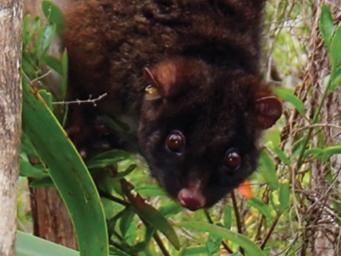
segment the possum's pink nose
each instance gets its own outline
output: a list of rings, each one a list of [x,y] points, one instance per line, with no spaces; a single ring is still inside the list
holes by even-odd
[[[204,196],[202,195],[200,191],[186,188],[184,188],[179,191],[178,196],[177,195],[178,200],[182,206],[187,208],[190,210],[194,211],[204,207],[206,202],[206,200]]]

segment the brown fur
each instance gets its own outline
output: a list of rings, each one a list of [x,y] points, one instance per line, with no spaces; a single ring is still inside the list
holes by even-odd
[[[168,57],[176,55],[182,55],[200,57],[213,64],[227,68],[242,69],[256,75],[258,71],[259,47],[259,32],[261,17],[262,1],[209,0],[165,0],[159,1],[147,0],[143,1],[129,0],[106,0],[92,1],[84,3],[78,3],[66,13],[66,29],[64,37],[64,41],[69,52],[71,64],[71,76],[73,87],[80,86],[85,97],[89,94],[109,92],[107,99],[110,104],[110,113],[112,109],[112,103],[117,104],[117,113],[130,108],[132,102],[129,96],[138,97],[146,84],[141,79],[144,66],[152,65]],[[122,86],[123,82],[127,86]]]
[[[258,151],[256,144],[262,129],[270,127],[277,119],[281,110],[280,103],[272,96],[269,87],[259,79],[260,32],[262,12],[264,1],[260,0],[92,0],[85,3],[79,3],[70,8],[66,15],[66,25],[64,41],[70,55],[70,81],[72,86],[71,97],[87,98],[90,94],[94,97],[106,92],[108,96],[95,107],[82,107],[72,110],[71,124],[82,128],[82,134],[74,137],[75,143],[88,145],[97,141],[96,130],[92,128],[98,115],[106,115],[124,120],[137,129],[133,132],[138,138],[140,149],[151,168],[152,173],[171,196],[176,198],[180,190],[189,186],[193,180],[200,180],[200,192],[194,192],[205,196],[205,206],[210,206],[245,179],[256,167]],[[179,155],[175,155],[165,149],[164,140],[173,129],[180,130],[186,137],[186,151]],[[224,156],[230,149],[237,149],[243,157],[242,166],[237,170],[230,170],[222,165]],[[149,101],[145,99],[145,87],[151,83],[160,93],[161,99]],[[118,138],[117,134],[108,134],[107,139],[111,142]],[[262,99],[268,95],[270,99]]]

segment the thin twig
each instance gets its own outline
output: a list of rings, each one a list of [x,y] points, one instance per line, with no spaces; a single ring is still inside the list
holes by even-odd
[[[155,241],[160,249],[160,250],[164,256],[171,256],[169,252],[168,252],[161,239],[156,231],[155,230],[153,237]]]
[[[234,211],[235,215],[236,221],[238,232],[240,234],[244,233],[243,232],[241,220],[240,215],[238,208],[236,197],[234,191],[233,192],[232,190],[231,195],[233,206]],[[240,247],[240,250],[239,250],[242,255],[244,255],[244,249]]]
[[[262,231],[262,229],[264,222],[265,219],[263,215],[262,215],[258,224],[256,233],[255,237],[255,241],[261,240],[260,239]]]
[[[233,206],[234,211],[236,220],[237,227],[238,233],[242,234],[243,233],[241,220],[238,208],[236,197],[234,192],[232,190],[231,195]]]
[[[337,129],[341,130],[341,126],[335,125],[336,124],[320,123],[316,123],[318,124],[309,125],[295,129],[294,132],[295,133],[300,132],[300,131],[312,128],[325,128],[325,127]]]
[[[108,193],[100,190],[99,193],[101,197],[102,195],[102,197],[112,201],[120,204],[125,206],[129,206],[130,204],[124,200],[123,200]]]
[[[35,78],[32,80],[30,80],[30,84],[33,84],[39,81],[40,80],[41,80],[46,77],[53,72],[51,71],[53,70],[50,70],[40,76]]]
[[[264,249],[274,230],[277,225],[279,220],[281,216],[281,213],[278,213],[275,220],[274,221],[271,226],[268,233],[267,234],[262,243],[260,247],[262,249]]]
[[[78,104],[76,105],[85,104],[94,104],[92,105],[97,106],[97,102],[101,100],[107,96],[109,94],[107,93],[103,93],[96,98],[92,98],[92,95],[89,95],[89,98],[84,100],[76,99],[77,100],[67,101],[58,101],[52,103],[55,105],[71,105]]]

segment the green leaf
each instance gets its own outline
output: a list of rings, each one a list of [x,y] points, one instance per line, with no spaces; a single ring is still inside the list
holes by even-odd
[[[18,231],[16,235],[16,255],[19,256],[75,256],[79,256],[79,252],[68,248],[34,236],[29,234]]]
[[[62,75],[62,65],[59,59],[53,56],[47,55],[44,58],[44,60],[46,64],[60,75]]]
[[[42,9],[45,16],[49,22],[51,24],[55,24],[57,29],[58,34],[61,35],[63,31],[64,27],[64,19],[62,11],[60,10],[58,6],[55,5],[52,1],[48,1],[44,0],[42,3]]]
[[[27,135],[22,130],[21,139],[21,158],[34,167],[42,170],[45,174],[45,176],[48,176],[48,170],[47,166],[43,163],[38,154]],[[41,177],[36,177],[39,178],[43,178]]]
[[[136,245],[135,248],[139,251],[140,251],[144,250],[145,252],[149,250],[147,246],[148,246],[155,233],[155,229],[149,225],[146,225],[145,228],[145,232],[143,241]],[[135,225],[134,226],[137,230],[137,225]]]
[[[200,247],[192,247],[183,249],[180,254],[182,256],[206,256],[204,255],[210,256],[207,251],[207,247],[206,246],[202,246]]]
[[[180,248],[180,244],[177,236],[172,226],[162,214],[150,205],[146,203],[144,199],[140,196],[138,194],[135,196],[130,193],[130,191],[125,191],[125,193],[129,200],[132,204],[135,209],[135,211],[140,217],[142,219],[152,226],[153,227],[163,233],[175,248],[178,249]]]
[[[329,146],[324,147],[326,148],[312,148],[306,151],[306,156],[312,156],[318,159],[325,161],[327,160],[334,155],[341,154],[341,145],[337,144],[339,145]]]
[[[336,69],[336,68],[340,67],[341,63],[341,23],[336,29],[335,33],[332,39],[330,49],[330,55],[332,66],[332,70]]]
[[[76,232],[81,254],[83,256],[108,256],[108,241],[104,211],[95,185],[91,177],[89,172],[78,153],[61,126],[40,95],[32,91],[27,80],[23,78],[23,130],[33,145],[39,155],[41,160],[49,167],[50,175],[68,210]]]
[[[92,158],[91,157],[91,162],[92,160],[96,160],[111,159],[116,161],[116,162],[125,160],[130,158],[130,154],[127,152],[123,150],[114,149],[112,150],[106,151],[101,153],[97,155]]]
[[[138,206],[135,204],[137,214],[153,227],[163,233],[175,248],[178,250],[180,249],[180,244],[177,236],[172,226],[162,214],[160,213],[154,208],[149,205],[145,204],[144,206],[140,205]]]
[[[184,222],[180,224],[182,227],[197,231],[206,232],[210,234],[214,234],[216,236],[220,237],[225,240],[229,240],[232,242],[237,244],[244,249],[249,256],[265,256],[265,255],[259,247],[254,243],[246,237],[242,235],[221,227],[219,227],[213,224],[209,224],[201,222],[188,222],[184,223]]]
[[[47,105],[49,109],[53,111],[53,98],[52,94],[48,91],[44,89],[42,89],[38,91],[39,95],[40,95]]]
[[[281,161],[284,164],[289,166],[291,162],[289,158],[284,151],[277,146],[276,145],[273,149],[274,152]]]
[[[123,251],[115,247],[110,247],[110,256],[132,256]]]
[[[40,18],[35,16],[34,21],[30,15],[25,15],[23,22],[23,49],[26,50],[31,46],[32,39],[35,34],[41,26]]]
[[[110,166],[114,166],[120,161],[126,160],[130,158],[130,154],[125,151],[121,150],[111,150],[99,154],[90,159],[87,163],[88,168],[91,169],[98,168],[102,168]]]
[[[63,53],[61,61],[62,73],[61,72],[62,77],[61,90],[61,95],[62,99],[65,99],[66,97],[68,85],[68,69],[69,71],[68,62],[68,53],[66,48]]]
[[[118,203],[113,202],[113,201],[102,197],[101,199],[103,207],[105,211],[105,213],[106,219],[111,221],[118,213],[121,209],[124,209],[124,207],[119,205]],[[110,225],[111,224],[108,224],[108,228]],[[117,219],[113,220],[116,221],[116,220]],[[110,230],[109,227],[108,230]],[[112,229],[111,230],[112,232]]]
[[[180,213],[183,209],[179,204],[172,202],[168,204],[159,208],[159,212],[165,217],[175,215],[178,213]]]
[[[23,53],[22,60],[22,68],[23,70],[25,75],[31,78],[34,77],[35,77],[37,68],[33,62],[31,56],[25,53]]]
[[[207,248],[208,254],[212,256],[217,254],[220,250],[221,242],[222,242],[222,238],[220,237],[218,237],[212,234],[209,234],[208,240],[206,244]]]
[[[56,33],[56,26],[54,25],[48,25],[41,30],[38,36],[37,45],[37,57],[39,60],[45,57],[46,54],[51,44],[55,37]]]
[[[29,184],[31,188],[49,187],[53,187],[54,185],[54,184],[50,177],[45,177],[41,179],[36,179],[32,180]]]
[[[331,76],[331,80],[330,82],[329,89],[328,87],[329,92],[334,92],[341,84],[341,66],[339,66],[339,67],[335,69],[335,72],[334,70]]]
[[[32,155],[30,154],[36,155],[37,155],[37,154],[32,144],[27,136],[24,132],[22,132],[21,137],[21,152],[26,154],[27,155]]]
[[[265,181],[270,185],[272,189],[277,189],[278,187],[278,180],[276,172],[276,169],[273,161],[269,155],[269,154],[264,150],[263,149],[260,155],[260,173]]]
[[[126,170],[118,173],[114,178],[115,179],[121,179],[127,176],[133,172],[136,168],[136,166],[137,165],[133,164],[129,166],[128,166]]]
[[[157,185],[150,184],[148,185],[142,185],[138,186],[135,188],[136,192],[137,192],[142,195],[146,197],[162,196],[166,196],[166,193]]]
[[[280,212],[283,212],[288,209],[289,205],[289,199],[290,193],[289,184],[285,183],[284,184],[280,184],[279,197],[280,206],[279,207]]]
[[[132,222],[135,215],[131,208],[128,207],[124,209],[121,215],[120,224],[121,225],[119,225],[122,236],[125,237],[130,225],[131,225]]]
[[[23,41],[23,48],[26,48],[29,43],[31,40],[30,33],[30,29],[32,22],[32,17],[29,15],[25,15],[23,19],[22,39]]]
[[[311,156],[316,157],[314,158],[319,158],[323,153],[323,149],[321,148],[312,148],[305,151],[305,158]]]
[[[32,178],[37,179],[41,179],[49,177],[48,169],[46,165],[43,163],[34,147],[27,136],[24,132],[22,132],[21,141],[21,145],[20,164],[20,175],[23,176]]]
[[[335,155],[341,154],[341,144],[338,145],[332,146],[331,146],[324,148],[322,152],[323,156],[325,159],[329,159],[331,157]]]
[[[32,165],[29,160],[26,154],[22,153],[20,155],[20,176],[33,178],[40,179],[48,177],[48,173],[42,168],[38,168]]]
[[[223,224],[225,228],[230,229],[231,229],[232,223],[232,207],[228,205],[224,208],[224,222]]]
[[[322,7],[321,12],[319,23],[320,32],[323,40],[327,48],[329,48],[331,39],[333,34],[334,30],[333,20],[329,5],[324,4]]]
[[[266,219],[268,223],[271,223],[272,219],[273,219],[272,216],[270,208],[263,202],[257,199],[253,198],[254,199],[248,200],[248,205],[257,209]]]
[[[295,109],[303,116],[305,112],[304,104],[294,93],[291,89],[279,87],[274,87],[273,90],[281,99],[289,103],[294,106]]]

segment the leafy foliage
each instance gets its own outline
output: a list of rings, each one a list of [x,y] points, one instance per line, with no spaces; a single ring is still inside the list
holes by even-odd
[[[120,150],[112,150],[98,154],[84,163],[63,128],[68,115],[68,102],[66,98],[68,75],[68,59],[66,50],[58,57],[50,53],[55,37],[63,31],[63,17],[61,11],[50,2],[44,1],[42,6],[47,22],[42,22],[40,18],[25,17],[23,33],[23,60],[22,64],[24,100],[22,150],[20,160],[21,176],[30,178],[30,186],[53,186],[57,188],[65,202],[76,229],[80,248],[80,255],[183,255],[225,255],[227,250],[234,255],[292,255],[301,245],[301,240],[297,236],[297,231],[304,228],[299,214],[298,201],[304,201],[303,197],[297,194],[297,181],[302,189],[309,187],[311,175],[304,167],[307,162],[317,160],[327,165],[333,156],[341,153],[341,145],[327,145],[322,136],[318,147],[311,145],[311,134],[319,128],[318,123],[323,102],[316,106],[313,117],[308,117],[305,105],[292,89],[278,88],[275,91],[285,104],[287,111],[296,111],[311,122],[312,128],[302,130],[292,143],[290,150],[282,145],[280,129],[286,120],[272,129],[264,139],[266,143],[261,155],[259,170],[248,180],[247,197],[237,193],[231,193],[231,200],[226,200],[212,209],[194,212],[188,212],[167,197],[164,193],[149,177],[146,165],[140,156]],[[328,6],[323,6],[320,20],[320,31],[330,58],[331,72],[327,78],[325,97],[336,90],[341,82],[341,24],[335,24]],[[294,65],[297,70],[303,66],[301,57],[292,57],[294,51],[302,56],[305,48],[284,29],[278,32],[270,23],[269,32],[275,31],[274,40],[269,47],[275,60],[281,60],[288,67],[294,58]],[[26,234],[18,233],[17,255],[41,255],[47,251],[52,255],[55,251],[62,255],[78,255],[78,253],[44,242]],[[268,5],[267,20],[276,17],[278,23],[297,22],[296,16],[303,13],[304,5],[298,2],[292,6],[282,5],[283,1],[271,1]],[[308,29],[299,23],[299,35],[306,36]],[[51,87],[48,80],[58,81],[57,86]],[[284,68],[282,74],[287,75],[292,71]],[[285,47],[289,54],[281,53],[280,49]],[[292,240],[288,246],[288,239]]]

